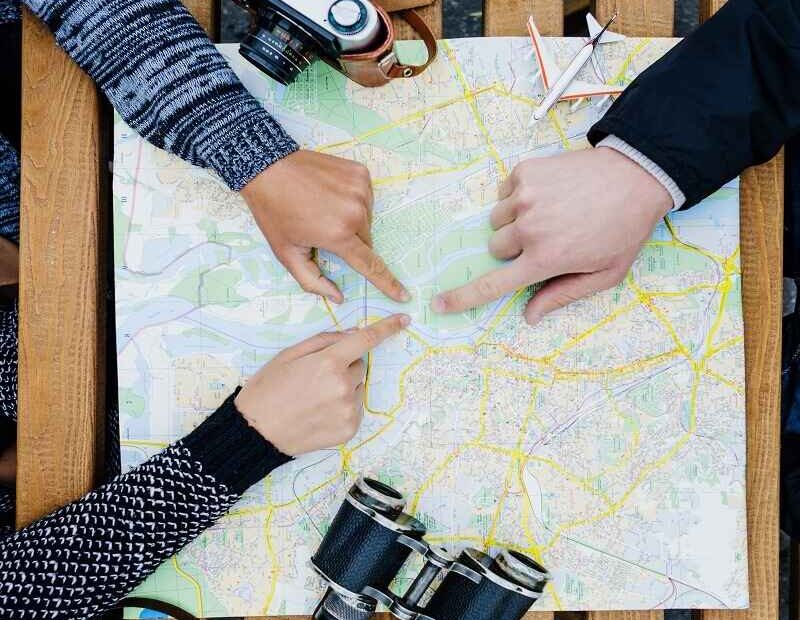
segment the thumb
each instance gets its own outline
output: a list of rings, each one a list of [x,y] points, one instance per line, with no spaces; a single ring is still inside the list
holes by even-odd
[[[615,270],[605,269],[597,272],[561,275],[546,282],[542,288],[537,291],[529,301],[525,311],[525,318],[529,325],[533,326],[540,322],[545,315],[599,291],[614,287],[621,279]]]
[[[297,246],[291,246],[286,249],[276,253],[277,257],[302,288],[306,292],[322,296],[338,304],[344,301],[343,295],[332,281],[324,276],[314,258],[311,248],[304,248]]]

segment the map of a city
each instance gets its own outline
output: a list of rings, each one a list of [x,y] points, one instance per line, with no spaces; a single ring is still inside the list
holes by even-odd
[[[245,84],[304,147],[360,161],[370,168],[375,190],[374,245],[415,297],[408,305],[395,305],[335,258],[321,255],[322,264],[348,299],[338,308],[301,291],[273,256],[240,197],[215,177],[149,145],[117,118],[115,125],[114,208],[117,343],[123,468],[131,468],[190,431],[279,350],[317,332],[360,325],[399,310],[413,315],[410,329],[370,355],[363,428],[347,446],[299,458],[251,488],[229,515],[161,568],[136,591],[178,604],[201,617],[311,613],[323,586],[308,564],[326,526],[357,474],[371,474],[407,493],[409,509],[429,527],[429,541],[449,546],[510,547],[534,556],[555,574],[538,609],[742,608],[748,604],[745,502],[745,405],[737,185],[734,181],[688,212],[670,214],[657,229],[622,285],[567,307],[530,329],[521,317],[529,289],[459,316],[436,316],[427,309],[432,296],[498,266],[486,249],[497,185],[520,160],[586,147],[585,132],[612,102],[599,99],[559,104],[548,118],[528,128],[532,111],[543,94],[527,37],[441,41],[439,60],[421,77],[376,89],[360,88],[319,62],[290,87],[278,87],[239,57],[236,46],[219,46]],[[676,42],[668,39],[631,39],[601,47],[599,62],[613,82],[626,84]],[[562,67],[581,44],[581,39],[545,39]],[[597,81],[590,63],[582,79]],[[406,45],[400,55],[415,55],[419,48]]]

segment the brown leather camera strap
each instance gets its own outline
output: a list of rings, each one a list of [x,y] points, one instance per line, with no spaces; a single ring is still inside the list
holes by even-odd
[[[199,620],[198,618],[176,606],[165,602],[143,597],[131,597],[121,600],[116,609],[135,608],[141,608],[165,614],[177,620]]]
[[[401,63],[395,52],[395,41],[394,28],[391,17],[381,5],[374,3],[384,27],[384,34],[382,42],[374,48],[366,51],[342,55],[335,61],[322,57],[327,62],[359,84],[370,87],[381,86],[396,78],[409,78],[421,74],[436,58],[437,48],[435,37],[423,19],[414,10],[403,10],[396,13],[402,17],[422,39],[427,49],[428,57],[422,65],[410,65]]]
[[[397,12],[402,10],[419,8],[433,4],[435,0],[377,0],[380,4],[387,12],[392,13]]]
[[[395,64],[388,72],[389,78],[408,77],[413,77],[418,75],[425,71],[435,59],[437,54],[437,44],[436,39],[428,25],[414,9],[398,11],[398,13],[412,28],[418,35],[424,43],[427,49],[428,57],[425,63],[421,65],[415,65]]]

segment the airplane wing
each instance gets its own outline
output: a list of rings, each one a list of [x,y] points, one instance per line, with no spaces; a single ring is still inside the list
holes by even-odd
[[[534,76],[534,80],[540,76],[544,86],[548,91],[558,78],[561,73],[552,55],[544,42],[532,17],[530,17],[527,26],[533,46],[533,51],[539,66],[538,73]],[[591,83],[575,79],[570,85],[559,100],[560,101],[581,99],[594,96],[617,95],[624,91],[623,87],[599,83]],[[623,36],[613,33],[607,33],[616,36]],[[601,40],[605,42],[606,33]]]

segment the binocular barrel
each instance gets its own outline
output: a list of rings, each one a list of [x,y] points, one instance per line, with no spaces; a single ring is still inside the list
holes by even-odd
[[[396,617],[403,620],[519,620],[539,597],[549,578],[547,571],[532,559],[514,551],[502,551],[495,557],[474,549],[465,549],[456,559],[440,548],[429,546],[423,539],[426,530],[422,523],[404,512],[405,502],[401,494],[384,483],[361,477],[352,487],[312,560],[312,564],[329,586],[314,615],[314,620],[369,620],[380,602]],[[388,588],[413,551],[422,555],[425,563],[404,594],[399,597]],[[441,577],[438,587],[431,594],[432,586]]]

